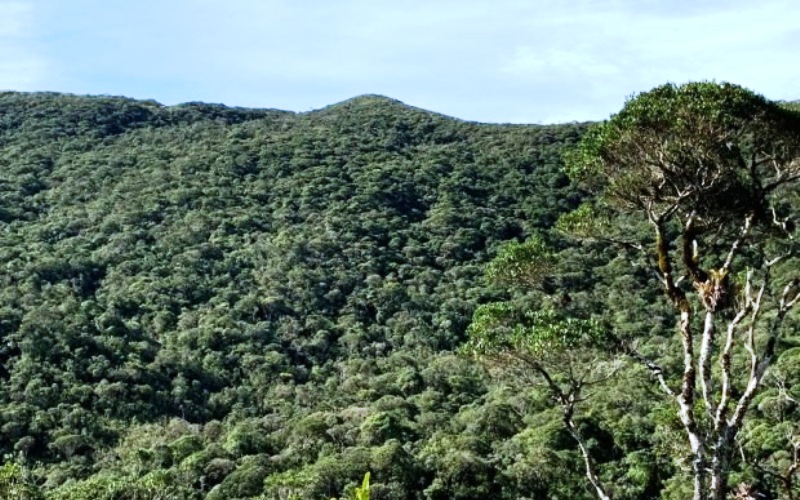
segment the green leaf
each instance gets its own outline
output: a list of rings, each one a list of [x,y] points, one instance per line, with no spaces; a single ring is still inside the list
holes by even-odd
[[[533,235],[524,242],[513,242],[502,247],[498,254],[488,266],[486,272],[487,279],[493,282],[501,284],[526,285],[532,285],[540,283],[543,279],[551,273],[555,262],[555,256],[543,239],[537,235]]]

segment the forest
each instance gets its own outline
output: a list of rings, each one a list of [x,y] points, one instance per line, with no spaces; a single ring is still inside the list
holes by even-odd
[[[763,498],[798,498],[800,488],[800,316],[791,301],[800,281],[792,222],[800,207],[798,106],[735,93],[736,113],[761,113],[765,138],[733,119],[722,153],[703,142],[703,161],[731,162],[753,155],[752,167],[733,166],[701,194],[653,195],[647,184],[623,168],[630,144],[648,144],[647,125],[664,134],[663,116],[675,117],[675,137],[694,140],[694,120],[642,98],[601,128],[597,124],[505,125],[467,122],[412,107],[386,97],[369,94],[306,113],[194,103],[171,106],[119,97],[3,92],[0,97],[0,464],[0,498],[63,500],[250,499],[273,500],[350,498],[368,472],[370,499],[626,499],[692,499],[692,482],[709,463],[686,440],[695,427],[718,432],[714,417],[746,399],[747,417],[724,444],[725,485],[716,494],[757,492]],[[701,360],[697,398],[669,389],[687,386],[681,335],[696,323],[711,341],[696,340],[697,352],[728,359],[712,366]],[[663,264],[683,242],[723,255],[724,266],[704,256],[685,260],[687,276],[674,282]],[[777,141],[782,149],[767,153],[771,178],[755,183],[757,155]],[[702,301],[696,316],[678,326],[679,296]],[[768,361],[749,400],[750,358]],[[708,322],[732,325],[728,347],[722,327],[714,337]],[[681,144],[665,151],[682,161],[692,153]],[[670,183],[705,182],[671,171]],[[723,288],[745,298],[716,303]],[[642,249],[657,248],[655,271]],[[723,392],[719,401],[706,394],[706,384]],[[653,99],[673,99],[667,87]],[[646,217],[632,208],[651,207]]]

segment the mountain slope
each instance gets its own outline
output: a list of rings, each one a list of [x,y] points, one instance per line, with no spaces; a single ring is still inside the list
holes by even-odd
[[[442,485],[433,463],[432,438],[444,432],[451,417],[487,393],[485,377],[472,364],[449,354],[461,341],[475,305],[499,292],[483,288],[481,266],[502,242],[551,225],[558,214],[575,206],[579,198],[560,171],[560,149],[578,139],[585,126],[506,126],[469,123],[415,109],[384,97],[365,96],[305,114],[194,103],[171,107],[123,98],[4,93],[0,95],[0,259],[3,263],[1,321],[0,452],[20,457],[49,488],[102,468],[121,484],[136,471],[175,471],[191,456],[201,466],[180,481],[190,487],[175,497],[198,495],[246,470],[268,482],[305,488],[309,495],[334,495],[378,459],[358,457],[391,452],[391,462],[408,460],[406,469],[377,475],[377,496],[417,495],[426,489],[448,495],[473,486]],[[292,476],[339,454],[351,455],[354,470],[315,487]],[[495,488],[490,477],[479,477],[474,488]],[[179,437],[190,443],[188,451],[175,451]],[[213,463],[227,472],[205,470]]]

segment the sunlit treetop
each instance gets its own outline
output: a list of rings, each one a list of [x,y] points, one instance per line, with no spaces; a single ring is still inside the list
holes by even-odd
[[[489,281],[499,284],[536,285],[551,272],[555,262],[555,254],[541,237],[537,235],[533,235],[523,242],[511,242],[502,247],[493,261],[487,267],[486,276]]]
[[[800,113],[736,85],[724,83],[699,82],[682,85],[667,84],[631,97],[619,113],[591,129],[578,148],[566,157],[568,173],[589,189],[604,193],[606,200],[623,209],[630,210],[646,209],[651,213],[662,212],[671,207],[680,212],[692,211],[698,220],[712,225],[740,219],[743,214],[766,214],[768,207],[767,197],[779,187],[797,180],[800,175]]]

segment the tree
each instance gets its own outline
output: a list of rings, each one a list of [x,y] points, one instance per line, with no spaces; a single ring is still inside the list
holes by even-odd
[[[585,469],[585,475],[598,499],[607,500],[611,498],[608,487],[602,483],[589,443],[576,418],[579,403],[585,401],[587,389],[602,383],[614,374],[618,367],[613,356],[607,356],[615,342],[608,329],[594,319],[568,316],[563,309],[558,309],[539,301],[537,311],[513,301],[487,303],[477,309],[468,331],[469,339],[462,352],[481,358],[490,369],[528,384],[540,384],[545,387],[554,403],[561,409],[563,427],[574,440],[580,450]],[[538,285],[552,274],[556,256],[541,237],[534,236],[522,243],[514,242],[505,246],[487,268],[487,277],[491,282],[510,285]]]
[[[615,238],[629,248],[637,249],[644,261],[655,261],[654,269],[676,314],[682,354],[682,371],[678,388],[667,370],[636,352],[636,341],[627,342],[626,351],[649,369],[666,395],[673,399],[691,451],[694,500],[725,498],[732,464],[732,447],[770,366],[780,351],[787,317],[800,299],[800,276],[797,272],[797,245],[793,235],[800,175],[800,114],[733,84],[701,83],[664,85],[630,98],[619,113],[590,130],[566,160],[569,174],[598,196],[593,207],[587,207],[563,220],[561,226],[579,230],[584,236],[602,222],[612,225],[618,216],[644,217],[652,229],[652,239]]]
[[[17,464],[12,462],[5,462],[0,468],[0,498],[14,498],[22,500],[38,500],[44,498],[38,487],[30,482],[27,476],[27,471]]]

